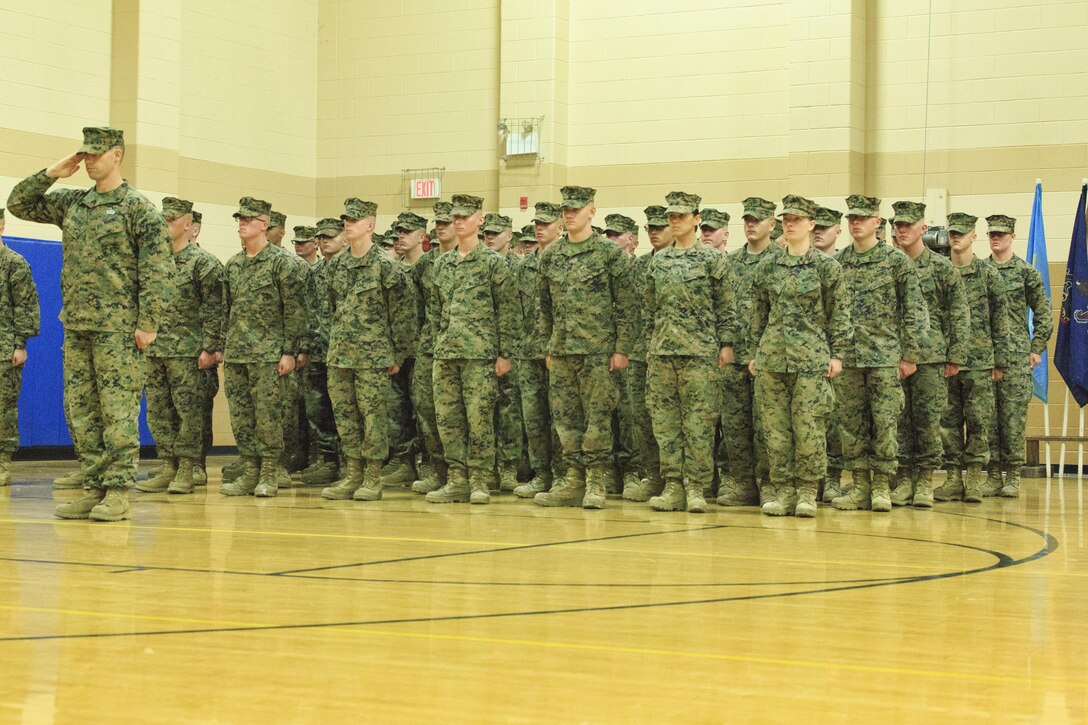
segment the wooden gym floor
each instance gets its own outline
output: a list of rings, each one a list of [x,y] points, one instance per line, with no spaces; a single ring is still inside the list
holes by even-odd
[[[821,509],[816,520],[763,518],[756,508],[712,509],[709,514],[661,513],[611,497],[606,510],[544,509],[504,493],[487,506],[431,505],[404,489],[392,489],[377,503],[324,502],[317,487],[284,490],[277,499],[225,498],[218,491],[218,459],[210,487],[191,496],[134,494],[134,520],[117,524],[57,521],[51,509],[75,492],[53,492],[50,479],[72,469],[72,463],[18,463],[13,486],[0,492],[0,723],[485,723],[944,722],[1084,722],[1088,717],[1088,559],[1083,481],[1026,480],[1021,499],[940,505],[932,512],[900,508],[888,515]]]

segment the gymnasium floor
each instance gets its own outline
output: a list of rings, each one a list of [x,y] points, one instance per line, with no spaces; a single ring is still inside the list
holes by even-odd
[[[324,502],[317,487],[286,490],[277,499],[225,498],[218,495],[218,459],[210,487],[191,496],[134,494],[134,520],[118,524],[59,521],[50,512],[73,492],[53,492],[50,480],[73,464],[16,463],[14,485],[0,493],[0,723],[166,723],[813,722],[1084,722],[1088,717],[1088,558],[1083,481],[1026,480],[1021,499],[941,505],[931,512],[897,508],[890,516],[822,509],[815,520],[763,518],[755,508],[711,510],[709,514],[659,513],[615,498],[604,511],[543,509],[504,493],[486,507],[430,505],[405,489],[391,489],[380,503]]]

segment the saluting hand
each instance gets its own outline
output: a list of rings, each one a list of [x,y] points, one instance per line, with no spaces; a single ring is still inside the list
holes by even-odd
[[[78,152],[65,157],[46,169],[46,175],[52,178],[56,178],[61,179],[70,177],[77,172],[83,159],[83,154]]]

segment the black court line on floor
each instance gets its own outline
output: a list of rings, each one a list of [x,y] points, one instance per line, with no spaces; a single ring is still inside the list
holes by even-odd
[[[718,604],[769,599],[782,599],[815,594],[825,594],[943,580],[1000,570],[1033,562],[1053,553],[1059,546],[1058,540],[1048,532],[1015,522],[975,515],[947,512],[932,512],[937,515],[959,516],[1009,526],[1033,533],[1043,539],[1043,547],[1020,560],[998,551],[970,547],[994,556],[996,560],[993,565],[967,570],[829,587],[821,587],[799,591],[648,603],[490,613],[340,622],[310,623],[236,627],[216,627],[210,628],[60,635],[34,635],[19,637],[0,637],[0,642],[51,640],[118,638],[126,637],[305,630],[402,624],[468,621],[491,619],[647,609],[704,604]],[[928,543],[945,544],[950,542],[929,541]],[[869,534],[877,539],[879,534]]]

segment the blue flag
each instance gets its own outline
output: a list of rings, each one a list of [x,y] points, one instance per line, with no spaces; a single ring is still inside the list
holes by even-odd
[[[1050,281],[1042,207],[1042,194],[1041,183],[1036,184],[1027,251],[1027,262],[1040,273],[1048,300],[1050,296]],[[1043,402],[1048,402],[1048,351],[1044,348],[1041,355],[1041,363],[1033,368],[1033,394]],[[1028,324],[1030,333],[1034,337],[1033,312],[1029,307],[1028,312]]]
[[[1081,192],[1071,240],[1055,349],[1055,365],[1079,406],[1088,405],[1088,227],[1086,221],[1086,197],[1088,193],[1088,185],[1083,185]]]

